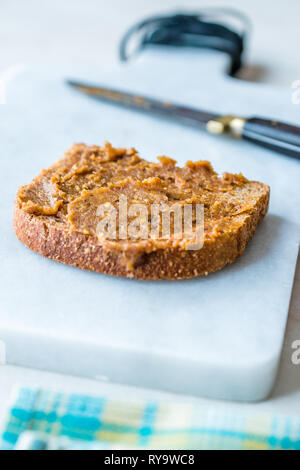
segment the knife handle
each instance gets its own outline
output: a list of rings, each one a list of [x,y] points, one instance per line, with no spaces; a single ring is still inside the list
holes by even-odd
[[[254,117],[253,117],[245,120],[240,132],[243,138],[259,145],[290,156],[295,158],[300,159],[300,127],[282,122],[278,121]]]

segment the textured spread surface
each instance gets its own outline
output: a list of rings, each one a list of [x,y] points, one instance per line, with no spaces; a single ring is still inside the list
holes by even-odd
[[[15,209],[15,228],[17,236],[30,248],[46,256],[78,267],[116,275],[146,279],[168,278],[173,279],[192,277],[214,271],[233,261],[241,254],[254,233],[258,223],[267,211],[269,196],[269,187],[261,183],[249,181],[242,175],[224,173],[221,178],[214,172],[209,162],[189,160],[183,168],[176,166],[176,161],[164,156],[158,158],[158,163],[150,163],[140,158],[135,149],[115,149],[108,143],[103,147],[74,144],[63,158],[42,173],[29,184],[21,187],[18,192]],[[156,204],[165,210],[178,205],[183,208],[187,205],[192,206],[192,221],[195,226],[195,205],[202,205],[204,212],[204,229],[203,248],[189,251],[185,233],[179,240],[174,230],[174,221],[168,238],[161,238],[161,222],[156,236],[149,230],[146,237],[140,235],[133,239],[128,237],[128,226],[131,222],[130,216],[126,221],[126,239],[119,236],[123,227],[119,224],[113,239],[97,231],[99,224],[98,207],[103,204],[111,204],[117,211],[121,196],[126,196],[128,205],[144,204],[149,209],[147,223],[151,223],[151,207]]]

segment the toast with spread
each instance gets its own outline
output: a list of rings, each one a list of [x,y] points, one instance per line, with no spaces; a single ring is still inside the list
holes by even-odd
[[[267,212],[269,200],[269,187],[263,183],[247,180],[244,176],[226,173],[219,177],[207,161],[188,161],[183,168],[177,167],[175,161],[165,156],[159,157],[157,164],[141,159],[135,149],[114,148],[107,142],[103,147],[74,144],[64,157],[39,175],[30,183],[19,188],[15,202],[14,227],[16,235],[26,246],[48,258],[83,269],[119,276],[140,279],[181,279],[204,275],[222,268],[239,257],[254,234],[258,224]],[[188,230],[184,230],[186,221],[190,223]]]

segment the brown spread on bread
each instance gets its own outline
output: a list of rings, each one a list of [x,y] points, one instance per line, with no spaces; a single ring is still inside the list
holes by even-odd
[[[89,259],[88,263],[76,260],[73,253],[67,260],[67,254],[62,260],[57,253],[63,251],[53,242],[47,253],[43,253],[42,248],[36,249],[30,241],[16,230],[17,234],[27,245],[46,256],[87,269],[115,274],[145,278],[180,278],[203,274],[221,267],[239,256],[254,233],[257,224],[266,212],[269,198],[269,188],[261,183],[249,181],[242,175],[225,173],[220,178],[214,171],[210,163],[206,161],[191,161],[191,157],[184,167],[178,167],[175,160],[165,156],[158,157],[158,162],[153,163],[140,158],[135,149],[115,149],[108,142],[103,147],[80,144],[73,145],[63,158],[42,173],[27,185],[21,187],[18,192],[16,202],[16,212],[30,223],[39,223],[57,235],[59,230],[62,238],[82,237],[82,250],[98,246],[121,266],[118,272],[112,272],[108,269],[99,268]],[[121,196],[126,196],[128,205],[136,205],[141,203],[150,209],[151,205],[156,204],[166,209],[177,203],[180,206],[202,204],[204,208],[204,237],[203,256],[207,247],[215,245],[216,257],[220,256],[220,244],[224,247],[228,245],[228,254],[222,253],[222,259],[207,261],[204,267],[198,266],[196,261],[188,268],[183,267],[179,273],[178,254],[182,259],[183,266],[185,256],[190,259],[193,253],[183,256],[188,242],[184,239],[179,240],[171,235],[167,240],[158,237],[138,238],[134,240],[121,239],[118,227],[114,240],[99,236],[97,230],[99,219],[97,211],[100,204],[112,204],[117,211]],[[155,252],[159,252],[161,259],[162,251],[170,253],[166,258],[166,268],[156,272],[143,274],[143,267]],[[208,254],[213,257],[213,248]],[[176,258],[172,254],[172,250],[176,252]],[[127,223],[132,223],[129,216]],[[89,240],[85,247],[84,240]],[[56,252],[51,255],[51,248]]]

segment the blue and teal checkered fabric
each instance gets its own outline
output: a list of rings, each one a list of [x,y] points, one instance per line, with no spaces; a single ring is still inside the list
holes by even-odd
[[[238,415],[180,403],[148,402],[121,402],[108,399],[79,395],[72,395],[40,390],[20,389],[7,417],[2,436],[1,449],[15,449],[22,436],[30,431],[35,436],[43,436],[42,440],[54,439],[59,448],[59,442],[69,443],[60,447],[74,447],[89,448],[93,447],[112,449],[207,449],[300,449],[300,419],[282,416]]]

